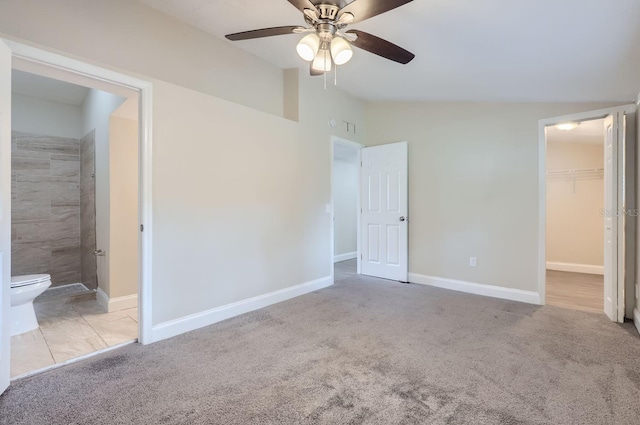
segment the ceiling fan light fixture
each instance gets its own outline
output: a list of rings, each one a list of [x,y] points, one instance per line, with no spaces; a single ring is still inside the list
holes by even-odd
[[[313,61],[317,54],[320,46],[320,40],[317,34],[311,33],[302,38],[298,44],[296,48],[298,55],[304,60],[308,62]]]
[[[331,43],[331,54],[334,61],[336,65],[343,65],[347,63],[353,56],[353,51],[350,45],[344,38],[340,37],[334,37]]]
[[[353,46],[405,66],[415,58],[414,54],[388,41],[366,32],[347,28],[352,24],[383,14],[413,1],[407,0],[288,0],[303,16],[305,26],[298,25],[280,26],[250,30],[224,35],[230,41],[240,41],[292,34],[302,34],[296,48],[298,55],[305,61],[309,62],[310,76],[319,76],[324,74],[326,87],[326,73],[350,61],[353,56]],[[337,85],[337,72],[333,82]]]
[[[579,124],[576,122],[568,122],[564,123],[561,123],[556,125],[556,128],[563,131],[569,131],[573,130],[577,128]]]
[[[329,50],[325,49],[320,49],[317,54],[312,64],[312,69],[319,72],[327,72],[331,71],[332,67],[332,59]]]

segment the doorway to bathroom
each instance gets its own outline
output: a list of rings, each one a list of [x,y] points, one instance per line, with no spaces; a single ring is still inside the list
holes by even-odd
[[[101,351],[136,341],[138,337],[139,219],[138,204],[139,100],[137,91],[120,87],[104,86],[100,89],[47,76],[47,71],[18,61],[12,72],[11,191],[11,277],[11,378],[15,379]]]
[[[11,380],[11,325],[11,243],[12,239],[11,224],[11,189],[12,183],[11,162],[11,115],[12,109],[11,82],[13,69],[47,77],[118,95],[121,89],[138,93],[139,106],[138,173],[136,180],[139,184],[139,196],[137,200],[140,227],[137,238],[139,250],[138,297],[138,343],[149,344],[158,338],[152,326],[152,299],[151,292],[153,223],[152,218],[151,168],[152,130],[152,104],[153,86],[150,82],[6,39],[0,39],[0,188],[0,272],[0,394],[7,389]],[[102,349],[64,362],[69,363],[116,347]],[[35,279],[40,284],[51,286],[44,280]],[[47,369],[57,367],[62,364],[51,365]]]

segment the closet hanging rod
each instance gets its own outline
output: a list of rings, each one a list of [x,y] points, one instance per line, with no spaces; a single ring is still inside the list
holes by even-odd
[[[604,168],[591,168],[589,169],[579,169],[561,170],[557,170],[549,171],[548,170],[547,175],[561,175],[568,174],[566,175],[576,174],[595,173],[599,173],[604,172]]]

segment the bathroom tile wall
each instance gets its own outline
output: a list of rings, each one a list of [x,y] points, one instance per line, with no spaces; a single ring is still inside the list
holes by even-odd
[[[47,273],[52,275],[52,286],[81,282],[80,205],[80,140],[62,138],[26,133],[12,132],[12,275],[36,274]]]
[[[95,192],[95,131],[92,131],[81,139],[80,144],[80,193],[81,215],[80,232],[81,254],[81,279],[85,286],[90,289],[98,289],[96,257],[92,254],[96,249],[96,215]]]

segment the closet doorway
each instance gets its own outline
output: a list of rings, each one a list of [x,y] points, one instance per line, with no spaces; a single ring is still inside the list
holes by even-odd
[[[631,105],[540,121],[540,170],[540,299],[550,305],[606,315],[613,321],[621,322],[632,314],[633,283],[635,279],[635,265],[627,259],[635,258],[635,235],[637,211],[635,207],[635,105]]]

